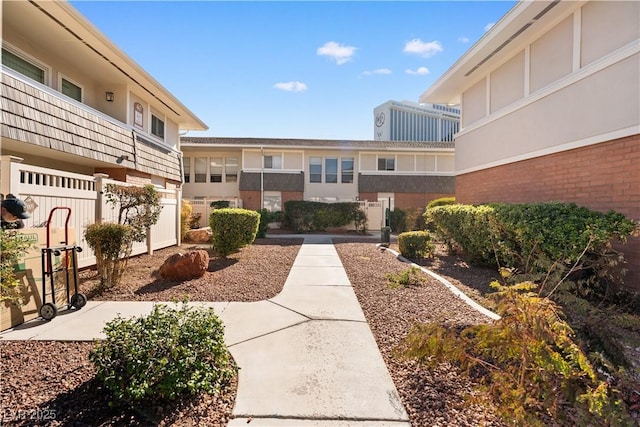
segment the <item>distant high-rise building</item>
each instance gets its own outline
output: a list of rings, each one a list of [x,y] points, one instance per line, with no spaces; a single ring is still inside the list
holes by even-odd
[[[460,121],[460,108],[435,104],[420,104],[408,101],[388,101],[374,108],[374,140],[397,141],[426,142],[438,142],[453,141],[455,134],[459,131]]]

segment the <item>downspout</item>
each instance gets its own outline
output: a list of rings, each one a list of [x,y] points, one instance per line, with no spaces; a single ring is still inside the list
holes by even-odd
[[[263,146],[260,147],[261,153],[261,170],[260,187],[261,201],[260,206],[260,210],[264,209],[264,155]]]

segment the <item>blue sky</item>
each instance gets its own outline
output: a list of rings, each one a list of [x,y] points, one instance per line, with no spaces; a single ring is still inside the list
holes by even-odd
[[[389,100],[417,102],[418,97],[514,5],[515,1],[357,1],[353,2],[303,1],[251,2],[185,1],[71,1],[73,5],[100,30],[210,127],[206,132],[190,132],[189,136],[290,138],[373,140],[373,108]]]

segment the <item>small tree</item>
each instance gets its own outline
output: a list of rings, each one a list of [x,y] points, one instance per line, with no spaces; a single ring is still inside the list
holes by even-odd
[[[26,252],[30,245],[28,241],[22,238],[20,234],[15,230],[0,230],[0,300],[19,305],[22,303],[20,292],[20,282],[15,274],[15,267],[18,261]]]
[[[149,184],[141,187],[107,184],[105,195],[107,202],[118,209],[118,219],[117,224],[95,224],[88,227],[85,236],[87,242],[96,254],[96,264],[102,287],[112,287],[117,285],[120,281],[130,255],[133,242],[140,242],[144,241],[151,226],[157,223],[162,207],[160,203],[160,196],[154,186]]]

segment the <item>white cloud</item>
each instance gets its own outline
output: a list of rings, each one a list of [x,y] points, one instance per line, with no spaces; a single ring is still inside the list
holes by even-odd
[[[419,67],[418,69],[414,70],[409,69],[405,70],[406,73],[412,75],[425,75],[429,74],[429,69],[426,67]]]
[[[424,42],[419,39],[414,39],[406,43],[403,52],[405,53],[412,54],[416,54],[423,57],[428,58],[438,53],[443,51],[443,47],[439,41]]]
[[[392,74],[392,70],[391,70],[387,68],[379,68],[381,69],[377,69],[368,71],[365,71],[361,74],[366,75],[371,75],[375,74],[386,75]]]
[[[484,28],[485,32],[490,30],[495,24],[495,22],[491,22],[486,25],[485,26]]]
[[[290,92],[302,92],[306,90],[307,90],[307,85],[304,83],[297,81],[289,81],[291,82],[275,83],[274,88]]]
[[[462,36],[458,38],[458,41],[462,43],[467,43],[471,40],[468,37]]]
[[[317,49],[317,55],[330,57],[333,60],[339,65],[341,65],[351,60],[357,48],[356,47],[344,45],[336,42],[331,41],[326,43],[322,46]]]

